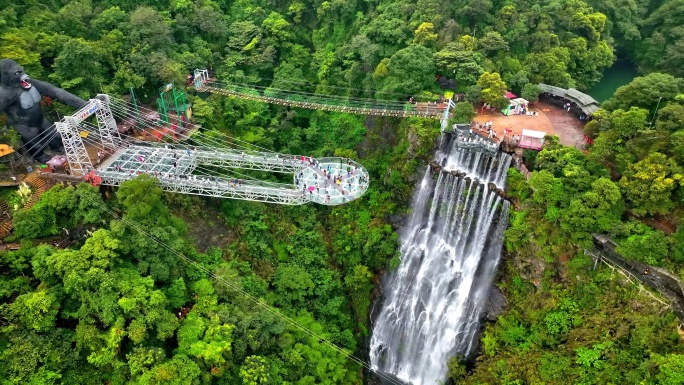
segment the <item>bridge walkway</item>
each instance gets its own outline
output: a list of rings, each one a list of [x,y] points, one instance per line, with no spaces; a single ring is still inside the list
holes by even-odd
[[[273,104],[309,109],[366,115],[404,117],[417,117],[435,119],[444,119],[445,113],[449,114],[450,106],[454,103],[449,101],[441,103],[433,102],[419,102],[415,103],[350,97],[346,96],[326,95],[290,90],[284,90],[254,85],[244,85],[210,78],[206,70],[196,70],[195,75],[195,88],[200,92],[208,92],[228,96],[234,96],[242,99],[258,101]]]
[[[167,191],[198,195],[286,204],[303,204],[311,201],[326,205],[342,204],[363,194],[368,187],[366,170],[360,165],[352,160],[340,158],[322,158],[300,157],[269,153],[259,153],[226,149],[209,149],[201,147],[188,148],[171,145],[150,144],[144,145],[137,144],[119,150],[96,168],[96,174],[102,179],[101,184],[116,186],[141,174],[151,175],[159,180],[163,189]],[[224,177],[216,175],[197,175],[192,173],[199,169],[204,170],[208,166],[218,166],[223,168],[252,170],[292,174],[293,184],[260,181],[248,179]],[[322,178],[319,180],[315,175],[321,175],[323,169],[327,174],[338,175],[342,189],[326,189],[333,181],[327,182]]]

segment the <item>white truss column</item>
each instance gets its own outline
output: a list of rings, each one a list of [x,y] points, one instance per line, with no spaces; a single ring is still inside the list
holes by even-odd
[[[79,176],[85,176],[93,167],[89,157],[87,151],[79,134],[78,124],[73,117],[66,117],[63,122],[55,122],[57,130],[61,136],[66,155],[71,171],[72,175]]]
[[[198,69],[195,69],[194,74],[194,80],[195,88],[199,90],[203,87],[205,83],[208,79],[209,78],[207,69],[202,70]]]
[[[440,120],[441,126],[441,130],[442,132],[446,132],[449,127],[449,123],[450,111],[452,107],[456,107],[452,99],[449,99],[447,103],[447,107],[444,112],[442,117]]]
[[[125,147],[118,131],[118,127],[111,111],[110,104],[110,99],[109,95],[103,94],[98,94],[94,100],[97,106],[97,110],[95,111],[96,119],[98,124],[99,132],[102,143],[106,148],[110,149],[112,153],[121,148]]]

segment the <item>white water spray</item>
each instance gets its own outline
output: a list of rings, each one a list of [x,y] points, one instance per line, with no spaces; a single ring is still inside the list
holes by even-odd
[[[511,159],[507,154],[489,155],[474,151],[469,153],[447,144],[447,152],[438,151],[437,158],[444,169],[436,175],[428,168],[414,195],[411,216],[401,235],[401,263],[398,269],[387,276],[384,282],[384,303],[374,326],[370,344],[370,358],[373,369],[394,375],[401,380],[414,385],[435,385],[446,379],[448,359],[456,353],[470,355],[481,314],[501,253],[503,233],[507,225],[508,203],[487,187],[486,183],[494,183],[502,189]],[[459,178],[450,174],[452,170],[466,173],[467,178]]]

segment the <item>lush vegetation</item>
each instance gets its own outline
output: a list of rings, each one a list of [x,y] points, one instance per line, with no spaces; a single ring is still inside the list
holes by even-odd
[[[0,56],[18,60],[32,77],[50,81],[87,99],[99,91],[121,96],[132,88],[145,100],[153,100],[160,86],[171,81],[182,84],[191,69],[211,67],[221,79],[329,94],[404,100],[410,96],[434,98],[440,91],[434,75],[452,77],[469,102],[458,103],[454,122],[469,122],[475,102],[500,103],[502,90],[511,89],[534,100],[536,82],[588,89],[613,62],[615,46],[650,74],[620,89],[585,129],[595,142],[586,153],[550,143],[545,150],[526,159],[535,170],[529,182],[514,170],[509,173],[509,191],[517,202],[506,237],[508,253],[500,283],[511,304],[508,312],[484,332],[483,354],[469,374],[457,359],[452,364],[452,378],[481,383],[588,383],[627,382],[680,383],[684,350],[674,330],[674,319],[608,270],[591,271],[589,260],[578,252],[591,245],[591,232],[606,232],[617,240],[624,256],[669,268],[684,277],[684,229],[667,236],[641,222],[658,214],[678,225],[684,197],[684,82],[682,78],[682,0],[644,1],[517,0],[225,1],[31,0],[18,3],[0,0]],[[128,183],[105,201],[90,185],[52,188],[35,206],[14,213],[14,238],[23,248],[0,254],[0,383],[89,383],[360,384],[364,375],[359,366],[249,299],[254,297],[349,352],[362,356],[369,330],[369,309],[379,273],[397,264],[397,236],[388,222],[390,214],[405,214],[416,172],[430,158],[439,129],[434,121],[415,119],[378,119],[294,109],[223,97],[200,98],[189,91],[195,119],[209,131],[221,132],[278,151],[318,156],[337,155],[361,160],[371,174],[371,187],[362,199],[340,207],[280,207],[233,201],[218,201],[163,194],[145,177]],[[65,249],[52,246],[66,231],[83,235]],[[228,234],[223,242],[191,240],[215,232]],[[17,207],[26,199],[10,193]],[[16,135],[3,132],[3,139],[16,141]],[[55,103],[49,113],[67,111]],[[171,248],[151,242],[149,234]]]
[[[15,237],[22,238],[21,250],[2,253],[0,295],[6,303],[1,307],[3,319],[0,374],[6,383],[161,383],[186,383],[220,381],[227,384],[338,383],[360,383],[361,368],[320,341],[250,299],[278,308],[283,315],[335,344],[355,353],[358,342],[368,335],[368,314],[373,273],[384,267],[397,251],[391,228],[372,216],[367,206],[376,206],[381,216],[389,195],[376,190],[363,202],[318,213],[314,207],[275,208],[261,204],[222,201],[220,208],[239,236],[234,242],[199,253],[188,240],[186,222],[170,213],[162,193],[152,179],[143,177],[120,186],[113,201],[103,202],[96,189],[84,183],[77,188],[57,186],[48,191],[32,209],[18,211],[15,216]],[[63,227],[75,228],[86,226],[91,233],[72,247],[60,249],[31,240],[61,233]],[[173,196],[173,204],[181,213],[203,207],[201,200]]]
[[[627,258],[656,266],[664,266],[684,279],[684,225],[669,236],[641,221],[657,214],[679,225],[684,208],[684,173],[679,138],[682,134],[682,80],[654,72],[620,88],[586,126],[586,131],[596,139],[587,152],[559,145],[551,138],[542,151],[527,159],[534,169],[528,181],[513,168],[508,172],[509,193],[515,198],[518,208],[512,213],[510,226],[506,233],[506,246],[509,253],[501,285],[511,304],[510,310],[493,325],[488,325],[482,340],[484,353],[466,380],[473,383],[530,383],[540,380],[546,383],[607,383],[624,380],[630,383],[677,384],[683,382],[684,346],[676,331],[678,322],[672,313],[662,313],[659,309],[666,303],[645,294],[624,276],[608,269],[593,270],[593,261],[582,250],[593,248],[591,233],[605,233],[619,242],[617,251]],[[455,361],[452,366],[452,379],[463,379],[466,374]],[[651,127],[652,112],[659,101],[661,108]]]
[[[474,370],[466,376],[460,364],[452,363],[452,378],[474,384],[519,384],[534,383],[557,384],[603,384],[620,382],[650,384],[679,384],[683,380],[681,368],[684,363],[684,347],[676,330],[678,321],[671,312],[663,312],[663,304],[642,292],[635,283],[628,280],[622,275],[604,266],[593,271],[591,258],[582,254],[546,263],[523,256],[508,260],[501,273],[506,277],[500,284],[510,301],[509,310],[493,325],[487,326],[482,339],[483,355],[478,357]]]
[[[589,0],[588,3],[607,16],[606,30],[614,39],[616,47],[621,53],[623,57],[635,63],[642,72],[647,73],[655,71],[665,72],[680,77],[684,77],[684,70],[680,64],[684,56],[684,45],[681,40],[684,35],[684,3],[680,0],[666,0],[662,1],[650,0]]]

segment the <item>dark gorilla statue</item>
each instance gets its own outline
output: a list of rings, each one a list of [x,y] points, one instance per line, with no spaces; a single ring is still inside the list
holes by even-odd
[[[72,94],[49,83],[29,78],[24,72],[23,68],[13,60],[3,58],[0,62],[0,113],[6,112],[8,116],[8,125],[19,132],[24,143],[28,143],[27,148],[31,156],[38,161],[44,162],[50,159],[41,149],[42,145],[32,146],[43,138],[51,136],[55,129],[52,123],[44,118],[40,103],[42,94],[79,109],[87,102]],[[50,148],[57,152],[63,152],[61,138],[58,133],[49,143]],[[29,142],[40,135],[39,139]]]

